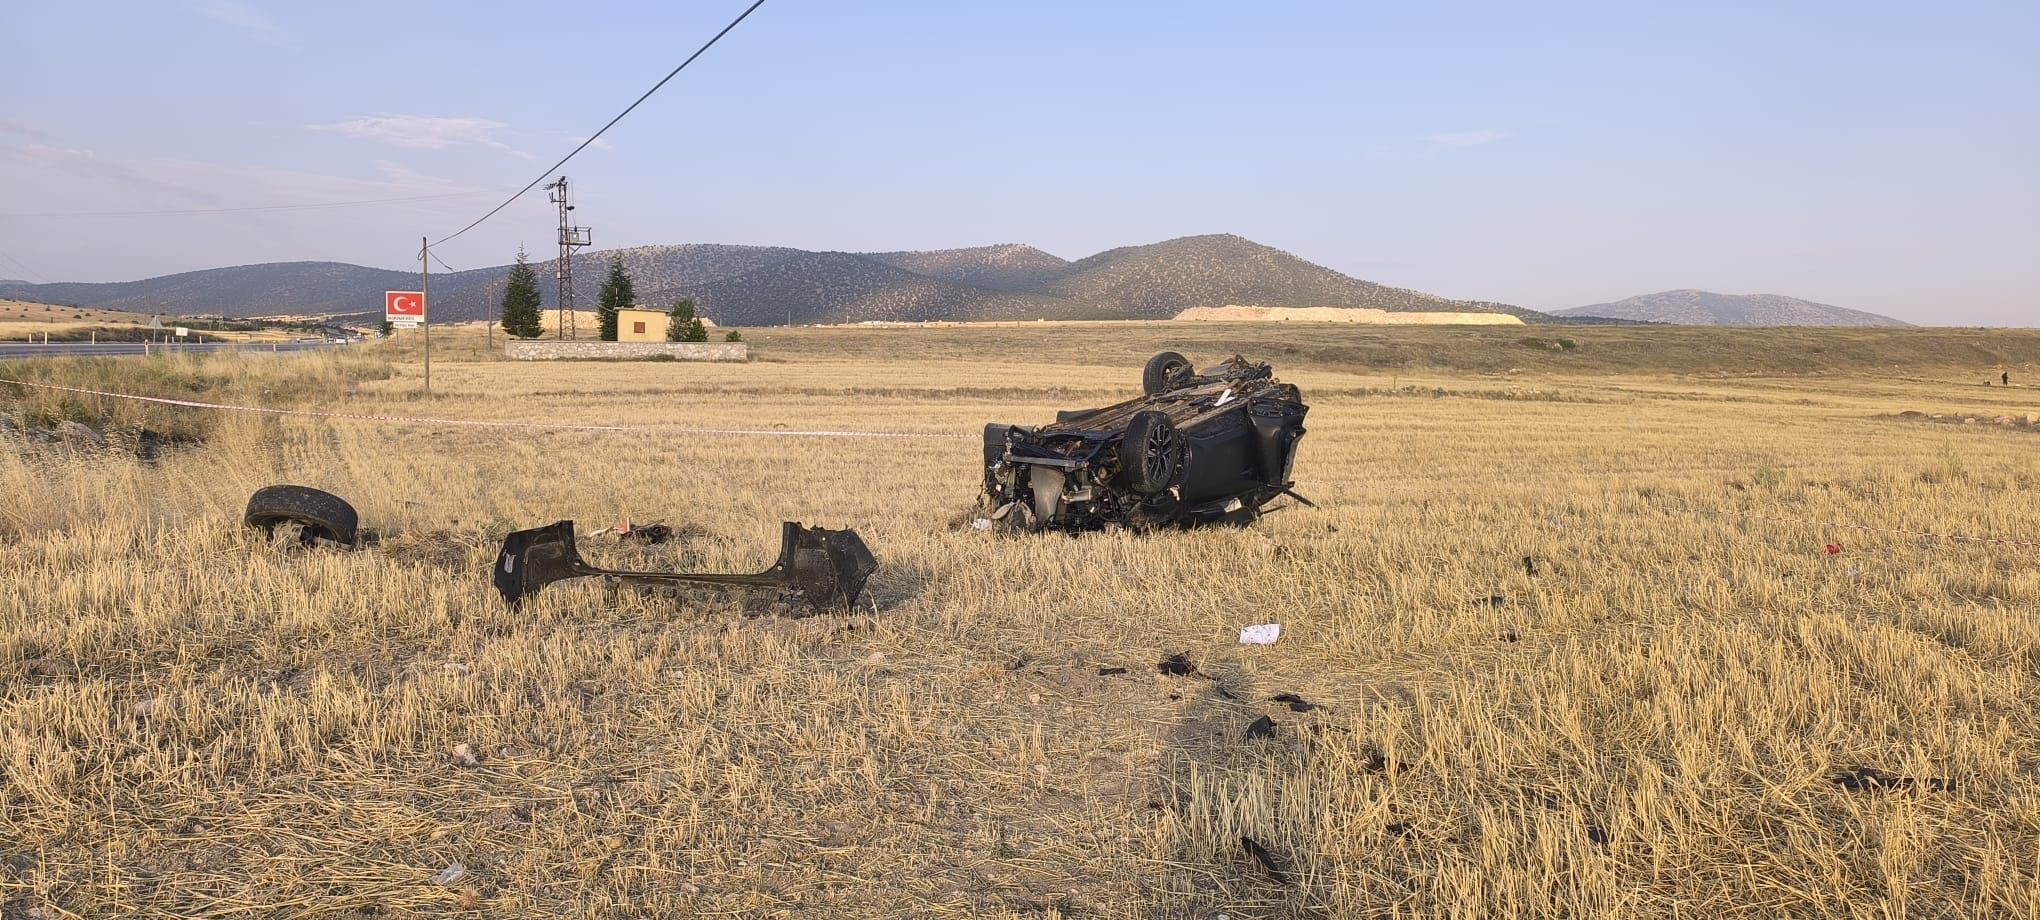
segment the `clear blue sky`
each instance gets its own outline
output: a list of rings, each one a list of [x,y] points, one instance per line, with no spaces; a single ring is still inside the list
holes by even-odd
[[[1557,309],[1675,287],[1794,295],[1923,322],[2040,326],[2040,3],[1637,4],[1437,4],[1130,2],[769,2],[743,26],[567,168],[598,246],[717,241],[865,251],[1028,242],[1065,257],[1188,234],[1236,232],[1363,278],[1453,296]],[[243,262],[319,259],[404,268],[421,234],[450,234],[573,146],[743,8],[739,0],[656,3],[264,3],[253,0],[165,0],[161,2],[12,4],[0,47],[0,278],[115,280]],[[552,214],[537,192],[441,252],[456,268],[504,262],[520,242],[549,252]],[[149,217],[23,216],[302,203],[467,193],[464,197],[332,210]]]

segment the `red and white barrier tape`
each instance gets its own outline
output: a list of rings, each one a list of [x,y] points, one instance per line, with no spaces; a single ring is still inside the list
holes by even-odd
[[[136,395],[43,383],[0,378],[0,383],[86,395],[177,407],[342,420],[506,429],[591,432],[621,432],[744,436],[904,439],[967,439],[971,436],[947,433],[877,432],[868,431],[711,428],[683,426],[598,425],[465,419],[356,413],[237,405]]]

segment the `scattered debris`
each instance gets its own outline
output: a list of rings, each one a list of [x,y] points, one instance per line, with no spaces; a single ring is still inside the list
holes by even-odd
[[[1239,634],[1239,644],[1256,645],[1271,645],[1277,642],[1281,633],[1281,624],[1276,623],[1250,625],[1242,627]]]
[[[1157,666],[1161,673],[1173,676],[1205,676],[1187,659],[1187,651],[1169,656],[1163,659]]]
[[[1524,555],[1521,559],[1526,575],[1533,578],[1539,575],[1538,569],[1532,556],[1528,555]]]
[[[656,545],[665,543],[672,537],[673,531],[671,527],[661,522],[648,525],[638,526],[626,525],[626,530],[619,534],[620,540],[641,545]]]
[[[136,715],[146,718],[161,714],[170,714],[176,712],[177,706],[175,699],[160,695],[141,699],[132,704],[131,709]]]
[[[1872,791],[1897,790],[1918,788],[1931,792],[1952,791],[1955,787],[1954,781],[1946,778],[1917,778],[1891,774],[1872,767],[1859,766],[1838,772],[1830,777],[1830,781],[1848,791]]]
[[[1127,673],[1127,669],[1123,667],[1100,667],[1097,671],[1098,676],[1113,676],[1122,675]]]
[[[1507,604],[1508,600],[1505,596],[1498,594],[1493,594],[1488,596],[1474,599],[1471,603],[1474,606],[1485,606],[1493,608],[1499,608]]]
[[[46,658],[33,658],[24,662],[24,670],[29,677],[61,677],[76,673],[76,667],[69,662],[58,659]]]
[[[1264,505],[1282,495],[1309,504],[1292,490],[1291,466],[1308,409],[1295,385],[1276,382],[1269,364],[1253,364],[1237,356],[1200,372],[1178,353],[1164,352],[1151,358],[1144,371],[1144,396],[1099,409],[1060,412],[1054,422],[1036,427],[990,423],[983,428],[983,505],[994,509],[987,519],[1021,530],[1091,531],[1121,526],[1143,529],[1216,523],[1238,525],[1254,522]]]
[[[1392,837],[1400,838],[1408,836],[1413,830],[1412,826],[1406,822],[1397,821],[1387,824],[1384,829],[1386,833]]]
[[[1499,637],[1502,641],[1509,643],[1514,643],[1518,641],[1520,637],[1517,631],[1513,629],[1509,629],[1501,633]]]
[[[432,883],[441,886],[449,886],[466,875],[466,867],[461,863],[456,861],[449,864],[432,878]]]
[[[494,569],[494,584],[510,606],[556,581],[602,575],[610,585],[665,586],[687,583],[726,587],[776,589],[786,595],[806,601],[815,611],[838,602],[851,610],[878,564],[855,530],[831,530],[784,521],[779,559],[771,568],[756,574],[728,574],[637,572],[597,568],[584,562],[575,546],[573,521],[563,520],[547,526],[513,533],[506,537]]]
[[[1251,740],[1268,738],[1273,737],[1277,725],[1272,718],[1266,715],[1262,715],[1249,724],[1246,730],[1246,737]]]
[[[1252,838],[1244,835],[1240,838],[1241,846],[1268,875],[1277,884],[1285,886],[1290,884],[1289,878],[1276,857],[1261,844]]]
[[[663,523],[636,524],[626,519],[616,525],[593,531],[583,536],[590,539],[611,534],[617,536],[619,542],[635,543],[639,545],[653,545],[662,544],[671,539],[674,534],[673,528]]]
[[[1285,703],[1294,712],[1309,712],[1323,707],[1319,704],[1312,703],[1293,693],[1284,692],[1271,697],[1271,702]]]
[[[454,746],[451,752],[451,758],[457,766],[471,768],[478,765],[479,759],[472,747],[464,742]]]
[[[1596,824],[1589,824],[1586,829],[1587,838],[1592,844],[1604,847],[1608,845],[1610,838],[1605,829]]]
[[[297,540],[303,545],[353,548],[359,545],[358,516],[354,508],[343,499],[319,489],[303,486],[282,484],[263,487],[251,495],[244,513],[244,524],[264,531],[272,540],[277,539],[279,526],[295,527]]]
[[[57,438],[67,446],[84,448],[103,449],[107,447],[107,440],[104,434],[97,430],[74,420],[65,420],[57,423],[54,429]]]
[[[1824,552],[1828,555],[1837,555],[1844,551],[1841,544],[1837,543],[1828,543],[1823,546]]]
[[[1366,759],[1361,763],[1361,768],[1365,773],[1394,775],[1400,772],[1400,764],[1388,757],[1377,748],[1368,748]]]

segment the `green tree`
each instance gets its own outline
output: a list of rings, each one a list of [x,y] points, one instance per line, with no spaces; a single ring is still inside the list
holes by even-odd
[[[600,339],[604,341],[616,341],[618,337],[618,311],[635,307],[636,301],[633,282],[624,268],[620,255],[612,255],[608,274],[599,291],[597,312]]]
[[[669,321],[665,337],[668,342],[676,342],[687,341],[685,337],[690,322],[694,321],[696,316],[696,307],[693,299],[684,297],[675,301],[668,313]]]
[[[739,342],[743,341],[741,334],[736,330],[732,329],[726,333],[724,342]]]
[[[506,335],[527,339],[538,338],[543,332],[540,312],[542,303],[536,272],[529,266],[527,253],[520,247],[514,264],[511,268],[501,304],[501,323]]]
[[[386,319],[380,323],[378,331],[381,338],[388,338],[393,335],[395,328],[394,323]]]
[[[708,337],[706,328],[704,323],[698,316],[689,320],[683,334],[681,341],[688,342],[706,342]]]

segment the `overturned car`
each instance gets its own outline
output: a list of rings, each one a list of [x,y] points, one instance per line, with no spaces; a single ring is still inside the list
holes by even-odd
[[[1054,422],[1036,427],[988,423],[983,432],[984,500],[996,525],[1023,530],[1087,531],[1119,526],[1143,529],[1213,523],[1243,524],[1256,519],[1265,503],[1284,494],[1309,504],[1292,490],[1291,469],[1307,409],[1296,386],[1275,381],[1271,367],[1236,356],[1200,372],[1178,353],[1164,351],[1147,362],[1142,397],[1102,408],[1060,412]]]

